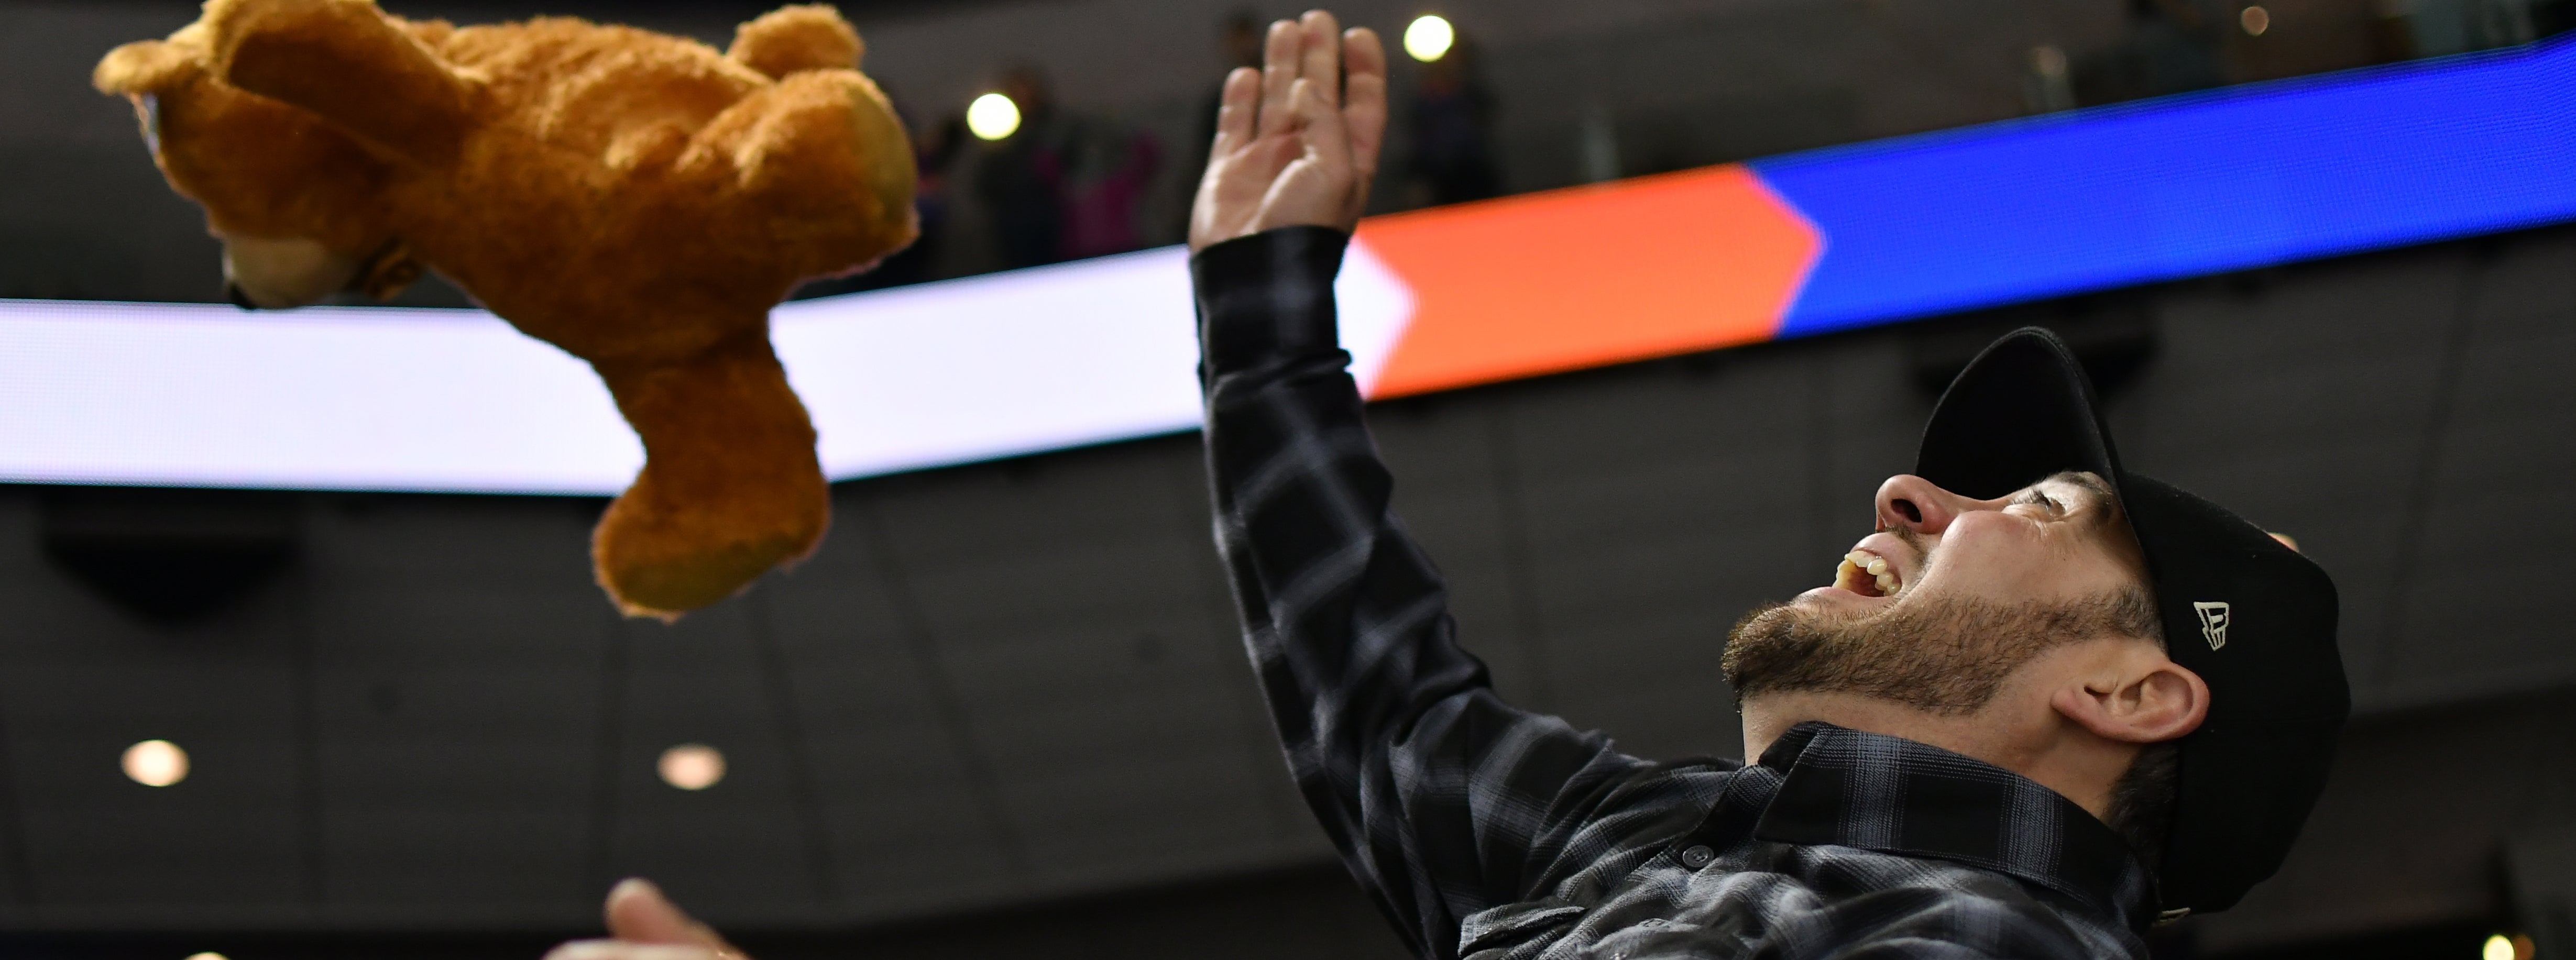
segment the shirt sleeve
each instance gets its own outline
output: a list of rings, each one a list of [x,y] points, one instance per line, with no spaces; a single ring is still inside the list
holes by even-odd
[[[1363,422],[1360,396],[1337,340],[1332,286],[1347,240],[1338,230],[1304,227],[1275,230],[1209,247],[1192,259],[1202,346],[1201,378],[1217,543],[1228,571],[1247,643],[1292,775],[1348,866],[1420,956],[1455,957],[1461,917],[1524,898],[1624,775],[1643,766],[1598,735],[1504,704],[1492,691],[1484,665],[1456,645],[1442,578],[1390,511],[1391,479]]]

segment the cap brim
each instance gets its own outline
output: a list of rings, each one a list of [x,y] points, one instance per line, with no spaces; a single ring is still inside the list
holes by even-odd
[[[2092,471],[2118,489],[2119,461],[2079,362],[2063,342],[2047,330],[2030,326],[1996,340],[1969,363],[1944,392],[1926,426],[1919,451],[1916,473],[1949,491],[1978,499],[1996,499],[2060,471]]]

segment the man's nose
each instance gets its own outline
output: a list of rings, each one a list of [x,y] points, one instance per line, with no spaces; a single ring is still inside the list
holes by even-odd
[[[1906,528],[1922,534],[1939,534],[1964,508],[1961,498],[1918,476],[1907,474],[1894,476],[1883,482],[1876,495],[1876,523],[1880,529]]]

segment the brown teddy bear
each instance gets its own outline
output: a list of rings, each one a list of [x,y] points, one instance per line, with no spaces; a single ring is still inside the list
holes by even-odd
[[[384,298],[434,268],[519,329],[591,363],[647,450],[646,466],[599,522],[592,545],[598,580],[626,613],[669,618],[733,595],[767,570],[810,554],[828,522],[827,487],[814,453],[815,434],[767,339],[767,312],[802,280],[865,269],[915,238],[913,157],[905,134],[881,92],[856,70],[862,41],[830,6],[789,6],[742,25],[728,53],[682,38],[565,18],[463,28],[391,17],[367,0],[207,0],[200,19],[163,40],[125,44],[99,63],[95,85],[133,100],[158,164],[177,191],[201,204],[224,247],[228,289],[242,306],[293,307],[350,289]]]

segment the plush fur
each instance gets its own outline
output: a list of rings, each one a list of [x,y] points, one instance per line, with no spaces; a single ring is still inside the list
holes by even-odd
[[[597,579],[628,614],[672,617],[735,594],[767,570],[810,554],[827,526],[828,504],[808,416],[786,381],[767,338],[767,312],[802,280],[864,269],[914,239],[912,153],[882,93],[856,69],[863,49],[857,33],[829,6],[787,7],[742,25],[728,54],[682,38],[564,18],[462,28],[390,17],[367,0],[207,0],[200,19],[163,40],[125,44],[99,63],[95,85],[134,100],[157,161],[175,190],[204,206],[213,232],[227,241],[227,268],[296,274],[275,289],[320,285],[386,296],[433,268],[520,329],[591,363],[642,440],[648,463],[594,531]]]

